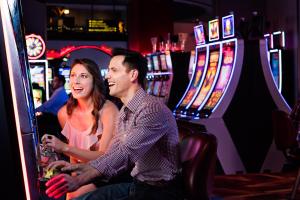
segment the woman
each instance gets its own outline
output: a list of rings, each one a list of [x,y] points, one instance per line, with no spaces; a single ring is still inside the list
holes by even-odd
[[[115,121],[118,114],[118,109],[113,103],[105,99],[104,94],[105,90],[98,66],[92,60],[86,59],[76,59],[71,66],[70,77],[70,86],[72,95],[70,97],[66,105],[61,108],[58,112],[58,119],[62,129],[62,133],[68,140],[68,144],[64,143],[55,137],[46,134],[43,138],[43,142],[45,142],[48,147],[52,147],[57,152],[70,156],[71,163],[85,162],[92,160],[105,153],[114,134]],[[69,194],[68,192],[67,199],[71,199],[97,188],[92,184],[88,184]]]

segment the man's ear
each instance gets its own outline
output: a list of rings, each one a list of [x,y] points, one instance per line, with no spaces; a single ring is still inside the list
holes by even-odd
[[[130,74],[131,72],[131,81],[134,81],[138,79],[138,70],[134,69],[132,70],[131,70]]]

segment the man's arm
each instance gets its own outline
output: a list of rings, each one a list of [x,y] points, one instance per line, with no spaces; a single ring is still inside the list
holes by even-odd
[[[90,165],[98,170],[102,174],[107,177],[111,177],[115,175],[120,171],[127,169],[131,164],[135,162],[147,152],[166,132],[169,125],[167,121],[161,119],[166,119],[164,115],[165,115],[163,110],[159,104],[151,103],[147,105],[147,106],[140,110],[132,128],[124,133],[118,134],[118,138],[114,139],[111,147],[108,152],[101,157],[96,160],[90,162]]]

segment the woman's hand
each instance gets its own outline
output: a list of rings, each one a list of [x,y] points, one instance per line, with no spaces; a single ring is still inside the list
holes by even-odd
[[[48,147],[54,148],[53,149],[53,150],[59,153],[62,153],[68,149],[68,144],[65,143],[60,140],[56,137],[52,135],[46,134],[42,137],[42,143],[46,145]]]

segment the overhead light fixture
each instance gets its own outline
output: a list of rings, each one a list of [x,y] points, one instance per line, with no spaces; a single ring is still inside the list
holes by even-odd
[[[64,9],[63,12],[66,16],[67,15],[70,13],[70,10],[68,9]]]

